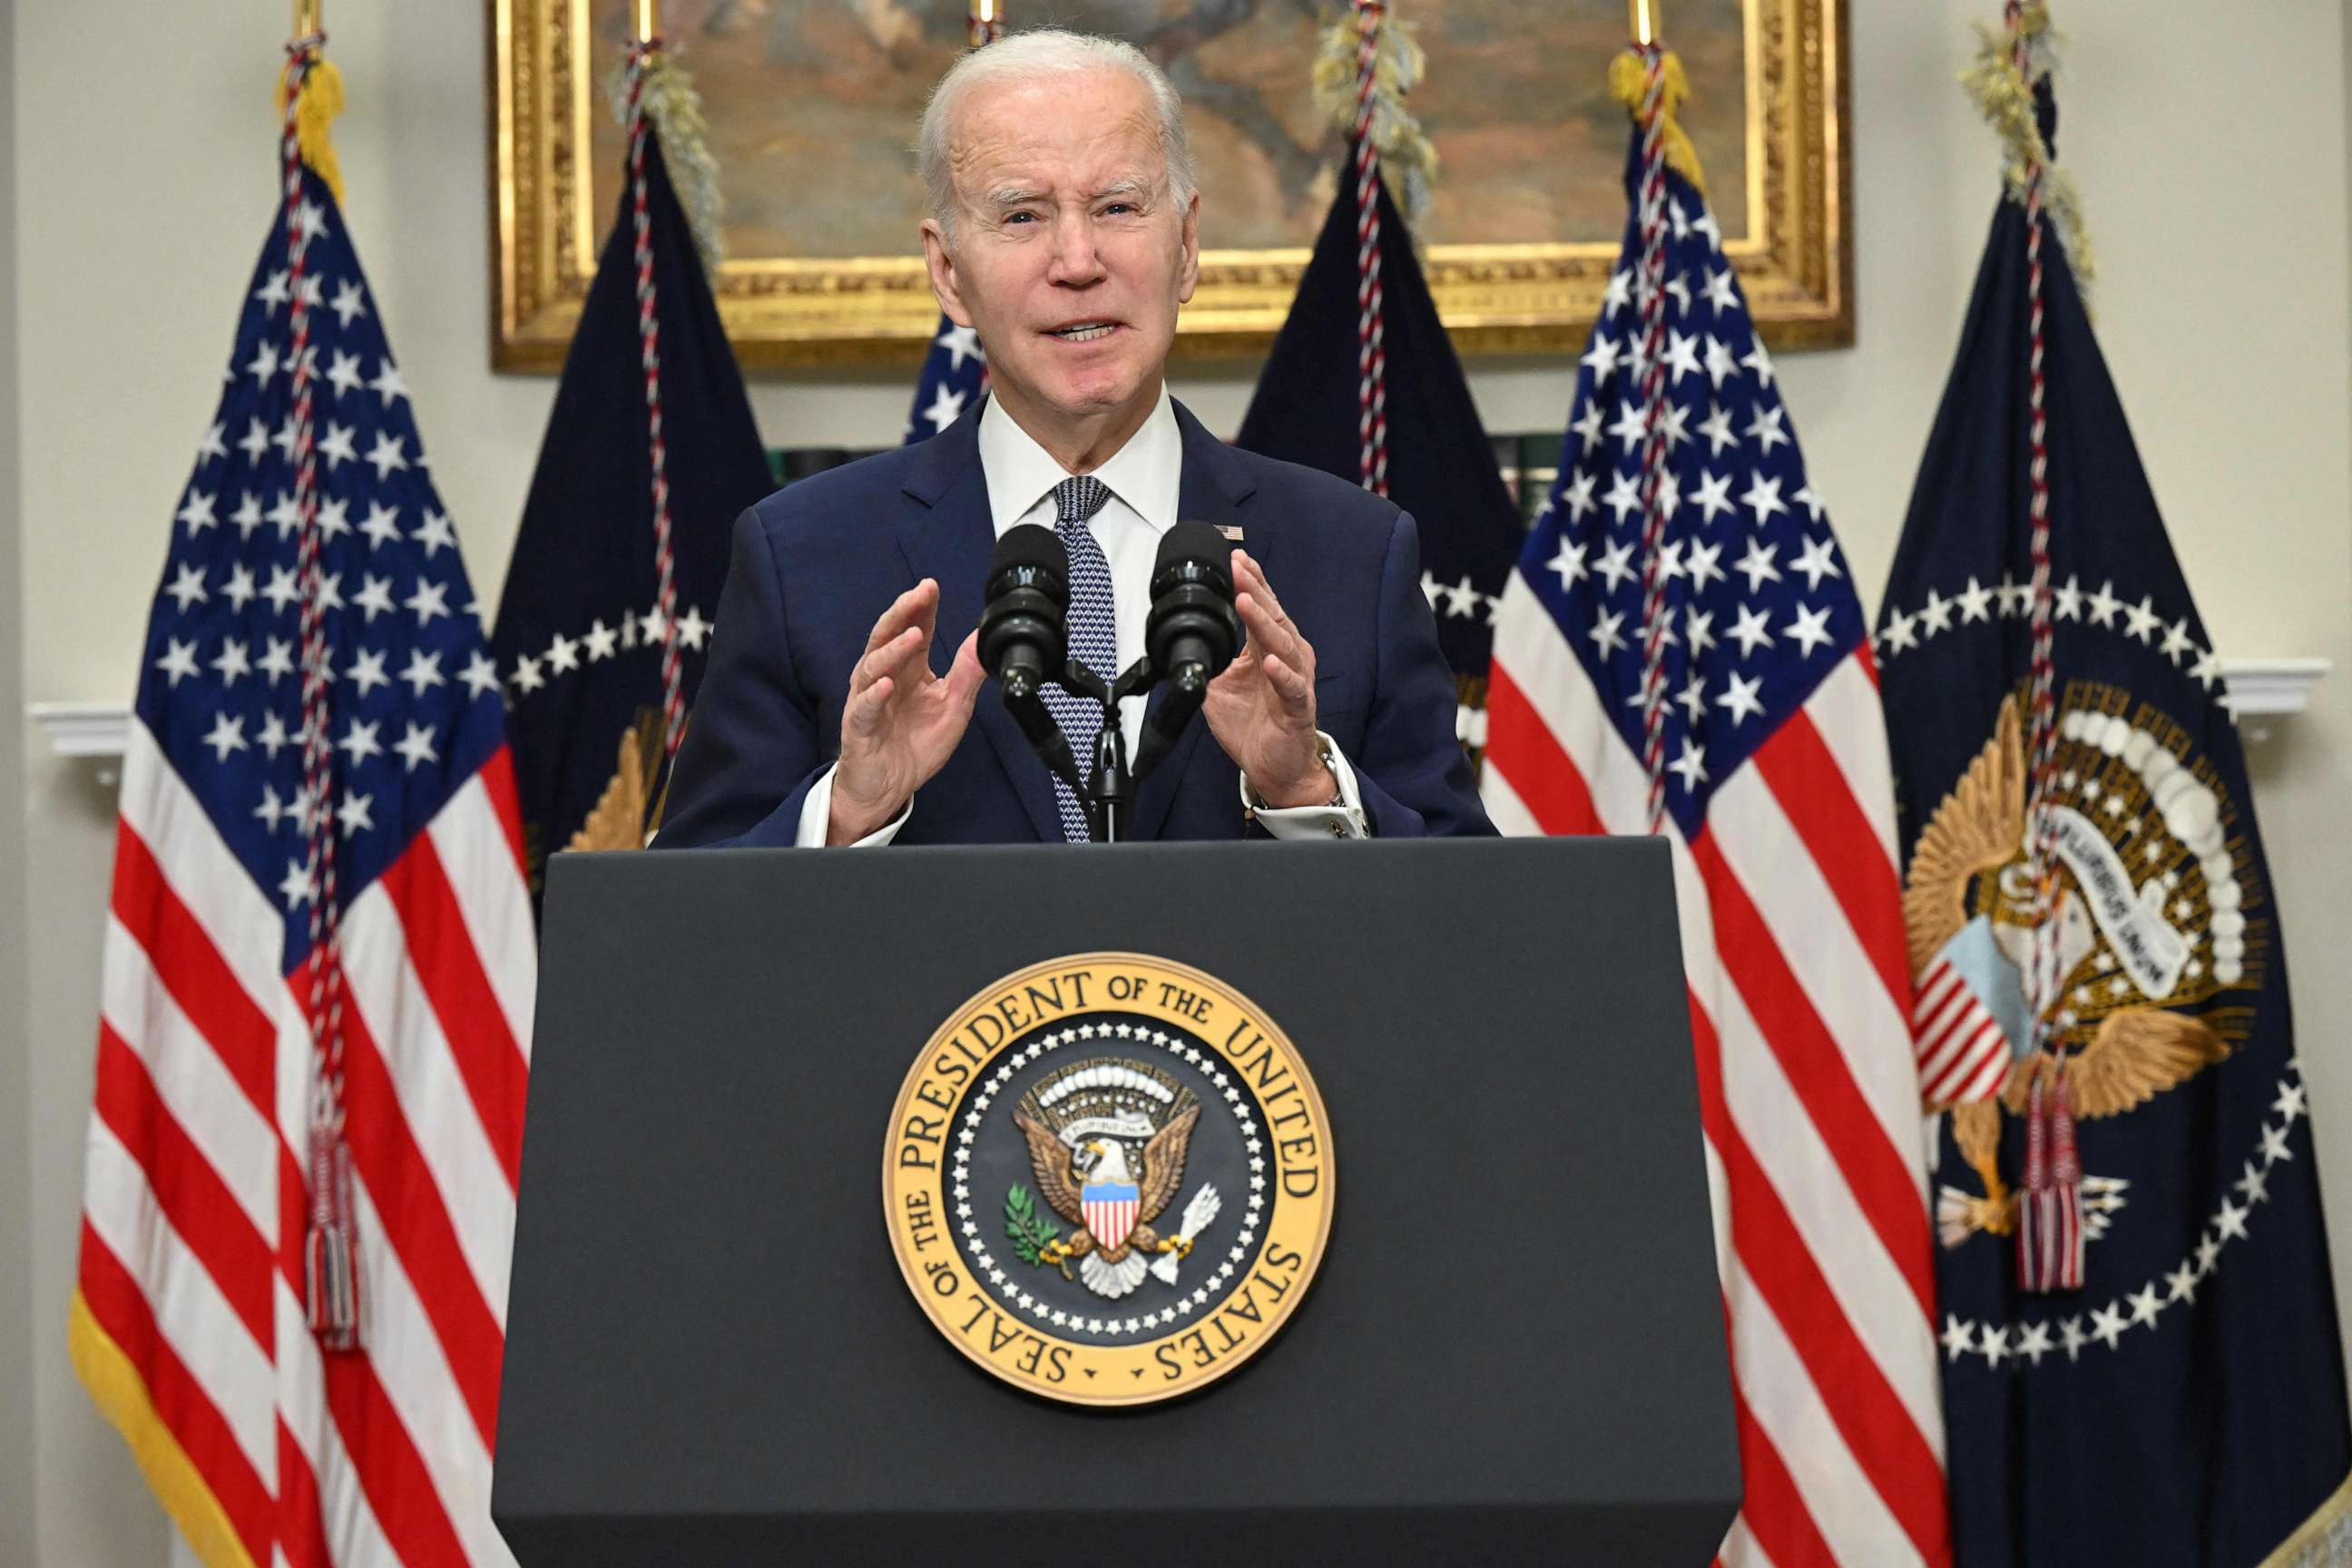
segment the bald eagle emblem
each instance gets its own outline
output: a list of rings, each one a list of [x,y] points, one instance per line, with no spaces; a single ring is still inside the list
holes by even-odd
[[[2188,737],[2165,716],[2112,686],[2077,680],[2064,693],[2048,811],[2056,847],[2055,986],[2040,1019],[2053,1050],[2036,1050],[2027,977],[2033,942],[2032,894],[2027,866],[2028,762],[2020,698],[2003,700],[1993,736],[1934,811],[1916,843],[1906,877],[1904,909],[1916,999],[1912,1024],[1925,1111],[1948,1117],[1955,1144],[1983,1186],[1979,1194],[1947,1186],[1937,1194],[1937,1231],[1945,1247],[1959,1247],[1973,1234],[2011,1235],[2017,1204],[1998,1166],[2002,1114],[2022,1114],[2035,1079],[2063,1071],[2077,1118],[2124,1117],[2226,1058],[2242,1038],[2249,1010],[2212,1004],[2229,990],[2260,986],[2267,923],[2255,916],[2261,894],[2229,837],[2234,812],[2217,774],[2188,756]],[[2083,1184],[2084,1237],[2096,1240],[2126,1202],[2125,1182],[2085,1174]]]
[[[1024,1262],[1055,1268],[1107,1299],[1125,1298],[1154,1276],[1171,1287],[1178,1281],[1178,1265],[1222,1207],[1213,1185],[1196,1190],[1171,1235],[1153,1228],[1178,1192],[1201,1107],[1192,1090],[1159,1067],[1127,1059],[1102,1058],[1071,1063],[1040,1079],[1020,1100],[1011,1117],[1024,1136],[1039,1190],[1052,1212],[1074,1228],[1055,1237],[1024,1184],[1015,1184],[1006,1194],[1007,1233]]]

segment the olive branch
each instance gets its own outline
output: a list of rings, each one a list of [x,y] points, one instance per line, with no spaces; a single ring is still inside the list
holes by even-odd
[[[1033,1266],[1042,1265],[1042,1250],[1057,1239],[1056,1233],[1042,1220],[1037,1212],[1034,1197],[1026,1186],[1016,1183],[1009,1188],[1005,1201],[1006,1234],[1023,1261]]]

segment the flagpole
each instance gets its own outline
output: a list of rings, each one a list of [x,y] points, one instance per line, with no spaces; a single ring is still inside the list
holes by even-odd
[[[1629,0],[1629,15],[1633,40],[1641,47],[1647,48],[1654,45],[1657,36],[1657,0]]]
[[[1003,26],[1001,0],[970,0],[968,14],[968,43],[970,47],[978,47],[997,40],[1002,35]]]
[[[322,0],[295,0],[294,9],[293,36],[298,39],[312,37],[322,32]]]
[[[660,0],[633,0],[633,36],[637,44],[651,45],[657,41],[660,34]]]

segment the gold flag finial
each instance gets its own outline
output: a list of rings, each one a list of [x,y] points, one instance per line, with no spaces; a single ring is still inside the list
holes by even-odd
[[[1639,46],[1648,47],[1657,43],[1657,0],[1629,0],[1629,11],[1633,40]]]
[[[633,0],[634,35],[636,42],[649,44],[658,39],[660,29],[659,0]]]
[[[283,113],[289,84],[298,79],[301,86],[294,111],[300,157],[322,178],[338,205],[344,199],[345,193],[339,164],[330,136],[330,123],[344,108],[344,87],[340,72],[319,46],[324,41],[320,0],[297,0],[294,8],[294,36],[289,49],[300,57],[299,62],[290,61],[277,78],[276,107]],[[298,63],[307,63],[307,68],[296,70]]]

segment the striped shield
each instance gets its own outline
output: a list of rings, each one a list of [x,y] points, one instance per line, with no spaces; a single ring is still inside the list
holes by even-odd
[[[1081,1201],[1086,1227],[1103,1252],[1116,1251],[1124,1245],[1136,1222],[1139,1200],[1139,1189],[1134,1184],[1088,1183],[1082,1187]]]

